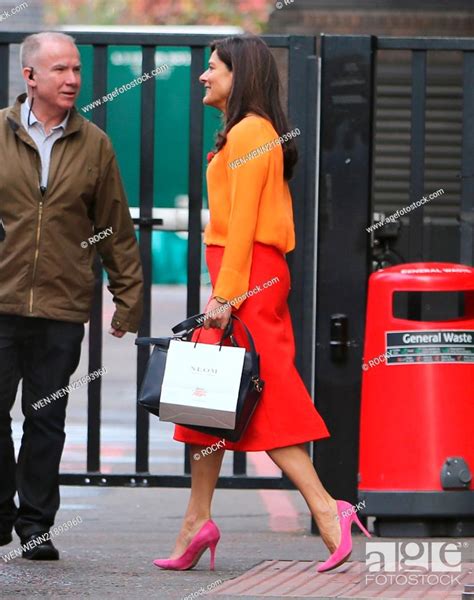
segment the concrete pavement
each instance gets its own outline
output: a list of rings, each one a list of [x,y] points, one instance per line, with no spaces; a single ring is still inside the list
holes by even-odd
[[[0,564],[0,599],[5,600],[15,598],[117,599],[183,600],[191,595],[192,599],[202,597],[199,591],[215,584],[214,593],[205,596],[217,600],[268,598],[375,598],[374,589],[365,593],[360,583],[365,569],[365,537],[354,535],[354,548],[351,561],[332,574],[316,574],[316,562],[327,558],[327,551],[320,538],[310,534],[308,512],[300,494],[292,491],[266,491],[275,498],[270,513],[261,491],[233,490],[216,490],[212,515],[221,530],[221,539],[217,547],[215,572],[209,571],[209,554],[207,550],[194,570],[181,572],[163,571],[151,564],[154,558],[167,556],[171,551],[186,505],[189,491],[185,489],[147,489],[62,487],[62,507],[55,522],[57,526],[79,515],[83,522],[54,539],[62,558],[57,562],[33,562],[18,558]],[[304,568],[304,582],[288,572],[283,588],[264,593],[255,578],[249,578],[250,590],[246,594],[219,593],[219,588],[253,568],[265,566],[265,561],[282,561],[274,569]],[[454,586],[452,595],[424,592],[421,586],[402,587],[394,591],[380,585],[376,590],[378,598],[461,598],[461,586]],[[468,564],[471,574],[463,566],[463,583],[472,582],[473,539],[462,541],[471,545],[463,554],[463,561]],[[4,555],[20,545],[16,536],[14,541],[1,549]],[[313,592],[297,595],[299,589],[311,584]],[[294,512],[288,512],[287,505],[293,506]],[[279,515],[277,507],[280,501],[282,508]],[[252,584],[259,593],[252,593]],[[351,590],[346,597],[343,590]]]

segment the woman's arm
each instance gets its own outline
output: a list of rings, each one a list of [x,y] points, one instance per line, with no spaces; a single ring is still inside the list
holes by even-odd
[[[248,290],[253,248],[261,194],[266,182],[273,152],[282,151],[277,146],[267,151],[262,149],[260,153],[252,157],[246,156],[272,140],[269,129],[262,120],[255,117],[249,117],[238,123],[228,134],[228,180],[230,199],[230,212],[226,245],[221,266],[213,294],[232,302],[237,309],[245,299],[243,296]],[[246,158],[245,162],[238,160]],[[234,161],[239,161],[237,166]]]

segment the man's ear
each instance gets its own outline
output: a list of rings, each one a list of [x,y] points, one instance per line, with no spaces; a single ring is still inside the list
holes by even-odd
[[[23,76],[27,85],[27,86],[31,88],[36,87],[36,82],[34,69],[32,66],[28,66],[23,68]],[[30,81],[35,83],[30,83]]]

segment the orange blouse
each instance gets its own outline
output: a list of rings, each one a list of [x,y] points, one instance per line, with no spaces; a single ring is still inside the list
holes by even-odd
[[[212,158],[207,170],[210,220],[205,230],[204,243],[208,245],[219,245],[225,247],[221,268],[213,291],[214,295],[230,300],[236,299],[248,292],[253,246],[254,241],[274,246],[284,254],[295,248],[295,238],[291,195],[288,184],[283,178],[283,152],[281,146],[275,143],[279,136],[270,121],[259,116],[250,115],[241,120],[228,132],[226,145]],[[237,308],[244,302],[243,298],[233,304]],[[273,142],[267,149],[261,147]]]

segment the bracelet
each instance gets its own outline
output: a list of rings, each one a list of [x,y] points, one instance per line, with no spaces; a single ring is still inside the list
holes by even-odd
[[[228,302],[227,300],[221,297],[217,296],[213,296],[213,298],[217,301],[222,304],[227,304]]]

